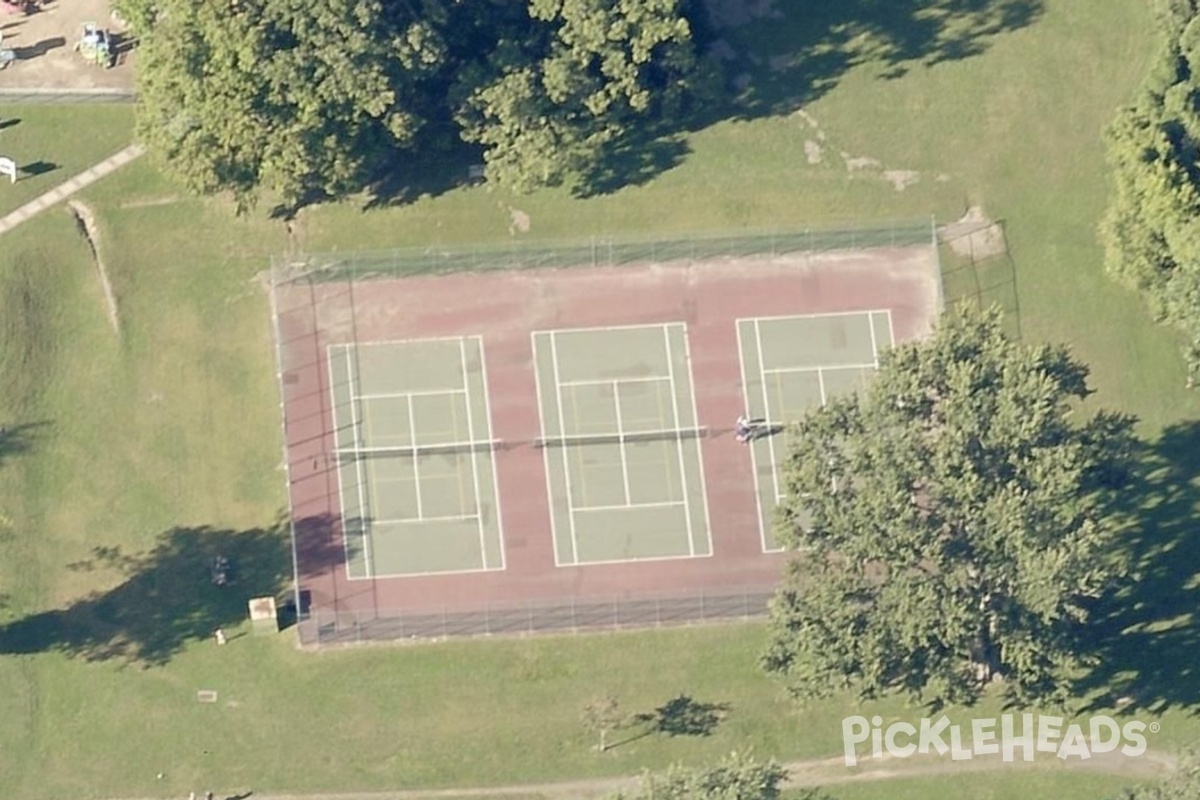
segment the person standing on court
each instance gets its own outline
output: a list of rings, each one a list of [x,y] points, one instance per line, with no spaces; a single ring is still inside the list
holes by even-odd
[[[754,431],[749,421],[745,415],[741,415],[736,419],[735,430],[735,437],[739,443],[747,444],[751,441]]]

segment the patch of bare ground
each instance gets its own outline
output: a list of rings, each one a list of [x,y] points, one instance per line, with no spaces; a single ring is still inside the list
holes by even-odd
[[[116,299],[101,254],[99,242],[99,232],[93,211],[82,201],[73,199],[67,202],[67,208],[74,218],[81,233],[87,242],[90,249],[105,301],[108,319],[115,333],[120,334],[120,321]]]
[[[980,206],[971,206],[960,220],[940,227],[938,231],[939,240],[948,245],[955,254],[976,260],[1002,255],[1008,251],[1003,228],[1000,224],[989,219]]]

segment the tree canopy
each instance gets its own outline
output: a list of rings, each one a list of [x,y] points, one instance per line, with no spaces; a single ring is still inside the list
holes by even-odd
[[[1021,345],[1004,336],[999,311],[980,314],[947,317],[929,339],[896,347],[882,356],[879,373],[864,394],[835,398],[794,425],[784,476],[786,498],[778,508],[778,536],[796,552],[772,607],[772,642],[763,659],[764,668],[785,678],[796,695],[809,698],[852,687],[865,698],[896,690],[929,700],[972,701],[993,677],[1004,677],[1009,691],[1020,700],[1061,698],[1089,657],[1083,630],[1090,600],[1106,590],[1122,570],[1113,545],[1123,523],[1113,509],[1114,491],[1123,481],[1134,445],[1131,419],[1102,411],[1082,422],[1072,422],[1072,412],[1088,394],[1087,369],[1062,347]]]
[[[713,767],[702,769],[687,768],[677,765],[660,774],[646,774],[638,790],[628,794],[623,792],[612,795],[609,800],[778,800],[781,794],[782,784],[788,773],[774,761],[761,762],[747,754],[733,753]],[[820,800],[825,797],[813,789],[797,795],[797,800]]]
[[[263,189],[277,194],[287,206],[311,196],[338,196],[365,188],[385,167],[395,169],[397,152],[410,152],[414,161],[453,138],[482,145],[489,179],[518,190],[572,182],[598,167],[607,148],[641,120],[678,113],[699,69],[690,28],[677,0],[411,0],[326,0],[231,0],[219,3],[194,3],[183,0],[116,0],[141,41],[139,133],[154,154],[195,192],[231,191],[246,205]]]
[[[1118,279],[1140,292],[1156,317],[1182,331],[1187,338],[1186,352],[1191,386],[1200,374],[1200,0],[1171,0],[1163,15],[1167,41],[1135,103],[1122,110],[1107,132],[1108,157],[1114,171],[1115,191],[1101,226],[1108,270]]]
[[[1160,782],[1144,784],[1135,788],[1124,790],[1112,800],[1192,800],[1200,796],[1200,766],[1194,754],[1189,754],[1182,757],[1177,767]]]

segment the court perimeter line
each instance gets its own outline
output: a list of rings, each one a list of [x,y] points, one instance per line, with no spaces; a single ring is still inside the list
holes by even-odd
[[[360,526],[364,552],[364,560],[367,566],[367,577],[375,577],[368,552],[373,552],[374,539],[370,527],[368,511],[366,504],[365,485],[367,470],[360,460],[356,465],[356,477],[360,502]],[[361,429],[357,414],[358,403],[354,388],[361,378],[358,371],[357,351],[351,359],[349,352],[352,345],[347,345],[347,365],[352,417],[353,442],[356,447],[366,442],[360,437]]]
[[[873,309],[865,309],[831,312],[821,312],[802,314],[779,315],[749,318],[746,320],[767,321],[773,321],[797,319],[822,318],[829,317],[861,315],[875,313],[881,313],[890,310],[882,308],[877,308]]]
[[[677,321],[661,323],[636,323],[620,325],[583,327],[577,328],[566,328],[540,332],[552,335],[561,333],[566,334],[590,332],[628,330],[650,328],[663,325],[681,324]]]
[[[633,509],[686,506],[686,500],[680,501],[666,501],[619,505],[582,506],[575,510],[579,513],[598,511],[617,511]],[[688,556],[681,555],[674,557],[681,558]]]
[[[770,399],[767,390],[766,374],[764,370],[765,364],[761,336],[760,320],[754,319],[754,325],[760,372],[763,371],[762,378],[762,388],[765,414],[768,418],[772,417]],[[773,436],[767,438],[775,495],[780,497],[779,482],[776,466],[777,462]],[[750,446],[755,445],[752,439]]]
[[[494,449],[489,454],[493,479],[493,494],[494,511],[499,541],[500,570],[506,570],[505,549],[505,541],[503,531],[503,519],[498,482],[498,468]],[[486,350],[482,336],[474,336],[479,348],[481,377],[484,384],[484,397],[488,439],[494,437],[494,429],[492,419],[490,403],[490,389],[486,364]]]
[[[421,498],[421,483],[420,476],[419,457],[414,457],[413,462],[414,481],[417,509],[417,520],[423,519],[423,506]],[[414,447],[417,445],[414,410],[411,396],[409,396],[407,402],[408,410],[410,421],[410,437]]]
[[[875,369],[878,369],[879,364],[878,351],[876,343],[876,333],[874,321],[874,313],[870,313],[868,317],[871,344],[872,348],[872,358]]]
[[[891,309],[886,309],[885,312],[887,314],[888,324],[889,339],[892,347],[895,347],[896,342],[893,325]]]
[[[572,564],[576,566],[579,562],[578,555],[578,545],[575,524],[573,503],[571,499],[570,458],[568,453],[564,451],[563,456],[563,464],[567,495],[566,499],[568,508],[572,549]],[[565,419],[559,368],[557,354],[556,331],[549,331],[555,389],[559,416],[560,435],[565,435]]]
[[[591,380],[578,380],[566,381],[559,385],[566,387],[582,386],[601,385],[615,382],[610,379],[593,379]],[[647,376],[645,377],[623,377],[617,380],[623,383],[658,382],[667,380],[667,376]],[[669,326],[663,325],[664,330]]]
[[[821,399],[821,406],[823,407],[827,404],[827,399],[823,375],[823,369],[819,368],[817,370],[818,383]]]
[[[548,507],[552,538],[552,546],[556,566],[562,565],[558,548],[556,516],[553,506],[554,498],[550,466],[550,451],[546,447],[543,451],[543,463],[546,482]],[[543,437],[546,437],[547,431],[543,411],[543,392],[537,360],[537,332],[531,332],[530,337],[533,354],[533,369],[535,381],[535,391],[537,395],[537,406],[539,429]],[[564,452],[563,459],[567,458]]]
[[[385,346],[401,344],[424,344],[430,342],[443,342],[458,341],[464,337],[459,336],[436,336],[411,339],[375,340],[368,342],[359,342],[354,344],[357,346]]]
[[[418,396],[426,396],[451,395],[462,394],[466,393],[464,389],[440,389],[438,390],[421,390],[412,392],[396,393],[381,393],[360,395],[359,399],[384,399],[407,398]]]
[[[618,439],[618,450],[621,456],[621,465],[625,500],[626,506],[631,505],[631,496],[629,480],[626,445],[624,438],[624,428],[620,403],[620,381],[614,380],[612,384],[614,396],[614,408]]]
[[[476,517],[480,546],[481,563],[487,569],[487,553],[485,533],[482,518],[480,489],[477,460],[480,454],[474,451],[470,454],[473,480],[474,501],[476,508]],[[467,412],[468,434],[469,441],[475,441],[473,418],[473,408],[466,365],[466,359],[465,338],[459,338],[460,355],[460,368],[467,405]]]
[[[370,560],[371,549],[368,544],[367,537],[367,525],[365,513],[365,498],[363,494],[363,480],[361,463],[356,463],[355,468],[360,507],[359,511],[360,535],[366,572],[364,577],[369,579],[374,577],[373,570]],[[354,376],[352,368],[352,360],[349,355],[350,345],[346,343],[343,347],[346,351],[347,374],[352,417],[352,440],[356,447],[359,443],[358,438],[358,425],[354,389]],[[349,561],[348,538],[345,534],[346,521],[343,503],[342,510],[342,518],[343,536],[347,557],[347,577],[350,578],[349,571]],[[344,493],[341,486],[341,471],[339,465],[339,500],[344,503]],[[332,354],[332,345],[330,351],[330,359]]]
[[[681,472],[681,486],[683,493],[684,509],[689,551],[689,556],[695,556],[694,532],[692,523],[690,505],[688,501],[688,490],[685,464],[682,446],[682,439],[677,437],[676,446],[679,465]],[[668,325],[662,325],[665,353],[667,360],[668,372],[671,394],[671,405],[675,429],[680,430],[680,419],[678,405],[677,387],[674,374],[672,350],[670,336],[670,329]],[[684,334],[686,342],[686,326],[684,326]]]
[[[704,465],[703,448],[702,444],[697,444],[696,451],[697,461],[700,472],[701,491],[704,515],[705,530],[708,552],[707,557],[714,556],[715,549],[712,539],[712,530],[708,504],[707,489],[707,480]],[[690,342],[686,322],[682,326],[684,333],[683,339],[685,362],[687,369],[688,386],[692,401],[692,424],[699,427],[699,419],[696,387],[691,367]]]
[[[805,367],[786,367],[767,369],[762,370],[764,375],[779,374],[785,374],[809,372],[825,370],[856,369],[873,368],[873,364],[866,362],[860,363],[846,363]]]
[[[755,502],[760,528],[760,541],[763,552],[770,552],[767,547],[765,524],[762,506],[761,488],[758,473],[757,457],[752,442],[746,447],[750,452],[753,482],[755,490]],[[742,334],[742,323],[748,320],[737,319],[735,323],[735,329],[738,346],[738,353],[745,407],[744,413],[753,416],[750,407],[749,385],[746,370],[746,362],[744,344]],[[768,415],[770,408],[763,408],[764,416]],[[760,361],[760,373],[762,368]]]

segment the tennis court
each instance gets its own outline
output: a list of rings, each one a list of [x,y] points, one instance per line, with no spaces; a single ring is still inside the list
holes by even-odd
[[[336,445],[331,457],[336,463],[348,578],[358,579],[504,569],[496,471],[482,340],[476,336],[439,339],[330,345],[327,352]]]
[[[686,326],[680,323],[533,332],[532,336],[543,448],[550,502],[555,559],[558,566],[708,556],[712,550],[704,487],[701,441],[707,431],[699,425],[689,362]]]
[[[763,548],[769,552],[780,550],[771,530],[775,507],[782,498],[781,469],[787,455],[786,426],[802,417],[807,410],[823,405],[833,395],[864,389],[877,368],[879,353],[894,342],[890,310],[880,310],[796,316],[738,319],[737,330],[742,363],[745,406],[751,418],[764,420],[766,429],[778,432],[756,438],[751,445]]]

